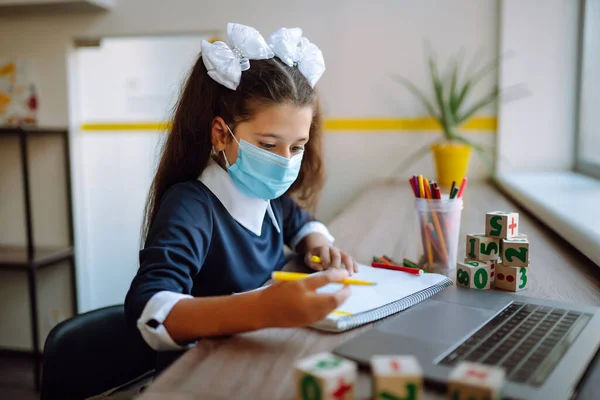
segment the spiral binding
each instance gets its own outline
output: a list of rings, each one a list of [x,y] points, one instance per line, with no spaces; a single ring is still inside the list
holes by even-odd
[[[331,320],[324,320],[314,325],[315,328],[326,331],[333,332],[338,332],[348,330],[369,323],[373,322],[404,310],[417,304],[438,293],[447,287],[453,285],[453,281],[447,278],[445,280],[430,287],[383,306],[377,308],[352,315],[344,316]]]

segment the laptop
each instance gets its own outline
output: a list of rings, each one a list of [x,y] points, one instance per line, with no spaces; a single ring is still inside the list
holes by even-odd
[[[371,356],[375,354],[410,354],[417,357],[422,367],[426,386],[437,390],[446,390],[447,377],[454,366],[462,360],[500,366],[507,372],[502,398],[515,399],[570,399],[577,393],[592,393],[599,398],[600,366],[593,369],[595,357],[600,347],[600,308],[576,305],[496,291],[480,291],[453,286],[400,313],[376,323],[373,328],[345,342],[333,350],[335,354],[355,361],[368,369]],[[588,377],[592,372],[598,377]]]

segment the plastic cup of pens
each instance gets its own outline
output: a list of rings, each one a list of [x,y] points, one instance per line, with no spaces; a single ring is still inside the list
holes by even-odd
[[[414,177],[410,182],[416,197],[414,205],[416,228],[417,226],[416,261],[418,266],[428,272],[440,273],[446,275],[456,269],[461,217],[463,206],[462,194],[466,184],[466,178],[459,187],[452,187],[449,194],[443,194],[435,182],[430,183],[422,177]],[[413,179],[417,181],[415,190]]]

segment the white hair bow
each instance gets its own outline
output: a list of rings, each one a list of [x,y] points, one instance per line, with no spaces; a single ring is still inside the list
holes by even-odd
[[[227,28],[230,47],[225,43],[221,41],[210,43],[206,41],[202,41],[202,57],[209,76],[216,81],[230,89],[234,90],[238,87],[241,77],[241,72],[250,68],[250,64],[249,60],[264,59],[268,59],[274,57],[274,53],[257,30],[251,27],[234,23],[229,23]]]
[[[321,50],[314,44],[309,42],[307,38],[303,37],[301,28],[281,28],[269,36],[268,41],[269,45],[277,57],[288,66],[297,66],[299,70],[306,78],[313,88],[326,69],[324,60]]]

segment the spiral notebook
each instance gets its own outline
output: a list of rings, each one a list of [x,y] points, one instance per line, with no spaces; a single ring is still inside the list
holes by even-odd
[[[365,286],[355,285],[350,286],[351,296],[338,308],[321,321],[311,326],[316,329],[333,332],[342,332],[386,317],[406,309],[432,296],[454,283],[445,276],[440,274],[430,273],[415,275],[404,272],[371,267],[366,265],[359,265],[359,272],[351,277],[375,282],[376,285]],[[317,290],[321,293],[332,292],[340,289],[343,285],[337,284],[329,284]]]

